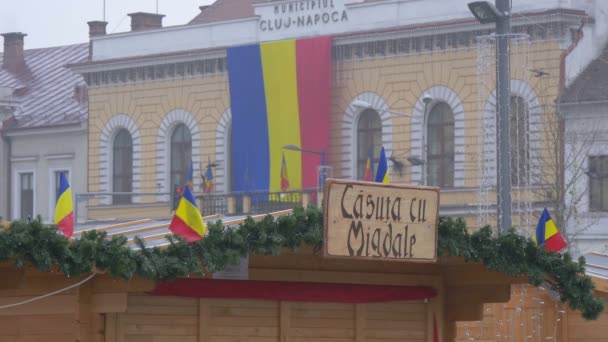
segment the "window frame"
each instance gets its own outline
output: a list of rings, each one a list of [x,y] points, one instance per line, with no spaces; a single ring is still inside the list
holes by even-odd
[[[428,112],[426,120],[426,137],[425,146],[426,154],[425,158],[426,166],[426,185],[438,186],[442,188],[455,188],[455,182],[455,120],[454,111],[450,105],[444,101],[439,101],[433,103],[431,108]],[[431,151],[431,129],[433,126],[438,132],[440,152],[434,156]],[[431,123],[431,117],[439,115],[432,112],[440,106],[448,110],[440,113],[451,120],[445,121],[443,117],[438,123]],[[431,183],[431,161],[436,161],[439,165],[439,174],[435,178],[439,181],[436,185]],[[447,139],[445,133],[445,128],[451,128],[451,153],[445,153],[447,149],[446,146]],[[445,161],[449,161],[451,166],[451,173],[447,171],[443,164]],[[451,180],[450,183],[446,181]],[[443,185],[448,183],[450,185]]]
[[[530,120],[530,105],[525,97],[512,93],[510,97],[510,108],[509,119],[511,158],[511,182],[513,187],[523,187],[531,185],[531,170],[530,166],[531,158],[531,147],[529,134]],[[519,146],[520,140],[520,136],[514,133],[513,127],[515,108],[520,106],[514,106],[514,99],[519,99],[521,104],[525,106],[524,119],[523,123],[519,123],[515,121],[517,126],[522,126],[528,129],[523,132],[524,149]],[[525,154],[523,159],[518,159],[519,153],[513,153],[523,149]],[[518,169],[517,164],[519,161],[519,174],[516,174]]]
[[[376,171],[377,165],[379,160],[380,150],[383,145],[382,126],[382,118],[379,112],[372,108],[366,108],[361,111],[356,120],[355,137],[355,179],[359,180],[363,180],[365,176],[365,166],[367,161],[370,145],[364,152],[364,154],[360,155],[361,151],[360,148],[361,134],[371,134],[372,146],[372,168]],[[365,113],[371,113],[368,115],[373,115],[375,114],[379,124],[378,128],[370,127],[361,130],[361,125],[362,121],[367,114]],[[377,132],[379,133],[378,148],[374,148],[375,139],[373,134]],[[360,167],[363,166],[361,174],[359,175]],[[373,177],[375,177],[374,173]]]
[[[35,170],[22,170],[17,172],[18,181],[17,184],[17,200],[18,208],[16,218],[24,220],[28,218],[21,215],[23,210],[22,205],[23,198],[22,197],[23,193],[22,184],[22,177],[25,175],[31,175],[31,182],[30,180],[31,187],[30,191],[32,192],[31,203],[32,201],[32,212],[31,219],[35,219],[36,215],[36,196],[35,198],[36,190],[36,183]]]
[[[588,156],[587,168],[591,174],[592,168],[592,160],[598,159],[606,164],[605,170],[600,170],[599,175],[604,177],[596,178],[598,177],[591,177],[588,173],[588,187],[589,185],[588,208],[589,212],[598,213],[608,213],[608,198],[605,204],[603,198],[608,196],[608,155],[595,155],[591,156]],[[592,189],[599,189],[600,192],[599,196],[600,204],[598,209],[593,204],[593,193]],[[604,189],[605,187],[606,194],[604,194]],[[594,167],[593,171],[597,172]],[[600,184],[593,184],[597,182]]]
[[[68,173],[67,178],[69,183],[72,190],[73,195],[75,195],[73,186],[71,178],[72,176],[72,166],[54,166],[49,168],[49,189],[48,187],[49,195],[49,217],[50,221],[54,221],[54,215],[56,203],[56,173],[59,172],[64,171]]]
[[[120,192],[133,192],[134,145],[132,133],[126,128],[121,126],[115,133],[112,140],[111,149],[112,153],[111,160],[110,176],[111,182],[111,193]],[[116,180],[117,176],[115,173],[117,150],[116,146],[117,140],[122,132],[126,133],[130,139],[130,168],[121,167],[121,173],[119,176],[121,180],[121,187],[120,191],[117,191],[116,186]],[[133,195],[113,195],[111,203],[114,205],[127,205],[133,203]],[[128,176],[130,176],[130,182],[123,179]],[[126,185],[127,189],[122,189],[122,185]],[[130,189],[129,191],[124,191]]]
[[[189,160],[193,162],[193,142],[192,133],[187,125],[182,122],[178,122],[180,123],[175,124],[171,131],[171,133],[168,140],[169,144],[169,156],[168,160],[169,174],[168,173],[169,178],[168,182],[169,182],[170,189],[174,189],[175,185],[182,187],[186,181],[186,174],[188,171],[188,166]],[[184,157],[183,163],[183,170],[174,169],[174,143],[174,137],[178,130],[182,127],[189,137],[189,156],[187,152]],[[184,177],[182,184],[176,184],[173,182],[174,176]],[[178,144],[186,146],[188,145],[188,141],[183,141]],[[194,178],[193,181],[194,184]]]

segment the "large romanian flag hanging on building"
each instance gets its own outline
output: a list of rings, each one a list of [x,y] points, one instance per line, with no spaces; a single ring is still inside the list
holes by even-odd
[[[320,151],[327,147],[329,131],[331,76],[331,37],[320,37],[308,39],[279,41],[235,47],[227,49],[227,65],[229,74],[232,120],[231,142],[232,146],[233,191],[269,190],[275,192],[281,191],[282,146],[295,145],[305,150]],[[317,187],[317,168],[321,164],[320,155],[308,153],[289,152],[289,181],[291,189],[312,188]]]

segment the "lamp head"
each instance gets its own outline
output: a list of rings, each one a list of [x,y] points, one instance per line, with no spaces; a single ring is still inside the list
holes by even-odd
[[[417,166],[422,165],[424,163],[422,159],[414,156],[409,156],[406,158],[412,165]]]
[[[301,151],[301,148],[295,145],[288,144],[290,145],[286,145],[282,147],[282,149],[294,151]]]
[[[481,24],[484,24],[496,22],[501,18],[505,16],[499,12],[493,4],[487,1],[476,1],[468,4],[468,6],[473,15],[476,17]]]
[[[429,105],[433,100],[433,98],[429,93],[425,93],[423,96],[423,102],[425,105]]]

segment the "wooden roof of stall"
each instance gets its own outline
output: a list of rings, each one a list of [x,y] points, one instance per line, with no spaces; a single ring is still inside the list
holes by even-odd
[[[146,218],[137,220],[126,220],[110,219],[101,221],[89,222],[82,224],[77,224],[74,233],[74,238],[78,239],[83,233],[91,231],[103,231],[107,233],[109,237],[120,235],[126,236],[129,240],[129,246],[134,249],[138,248],[135,244],[135,238],[138,237],[144,240],[147,247],[161,247],[169,245],[169,241],[164,237],[174,234],[168,229],[172,218],[160,219],[156,219]],[[225,226],[236,226],[245,221],[248,216],[233,216],[227,217],[217,214],[203,217],[205,223],[213,223],[221,220]],[[251,216],[256,221],[261,220],[267,216],[279,217],[291,214],[292,209]]]

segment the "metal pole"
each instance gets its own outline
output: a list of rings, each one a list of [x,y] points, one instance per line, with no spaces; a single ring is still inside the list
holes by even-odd
[[[511,214],[511,161],[510,138],[510,36],[510,0],[495,0],[496,9],[504,15],[498,18],[496,24],[497,35],[496,68],[497,106],[497,178],[497,188],[498,228],[500,233],[504,234],[512,227]]]
[[[425,101],[424,104],[425,104],[424,109],[422,121],[423,121],[422,132],[422,154],[421,152],[422,162],[421,169],[422,173],[421,178],[421,185],[428,185],[428,177],[427,172],[428,167],[427,165],[428,161],[427,140],[427,121],[429,102]]]

